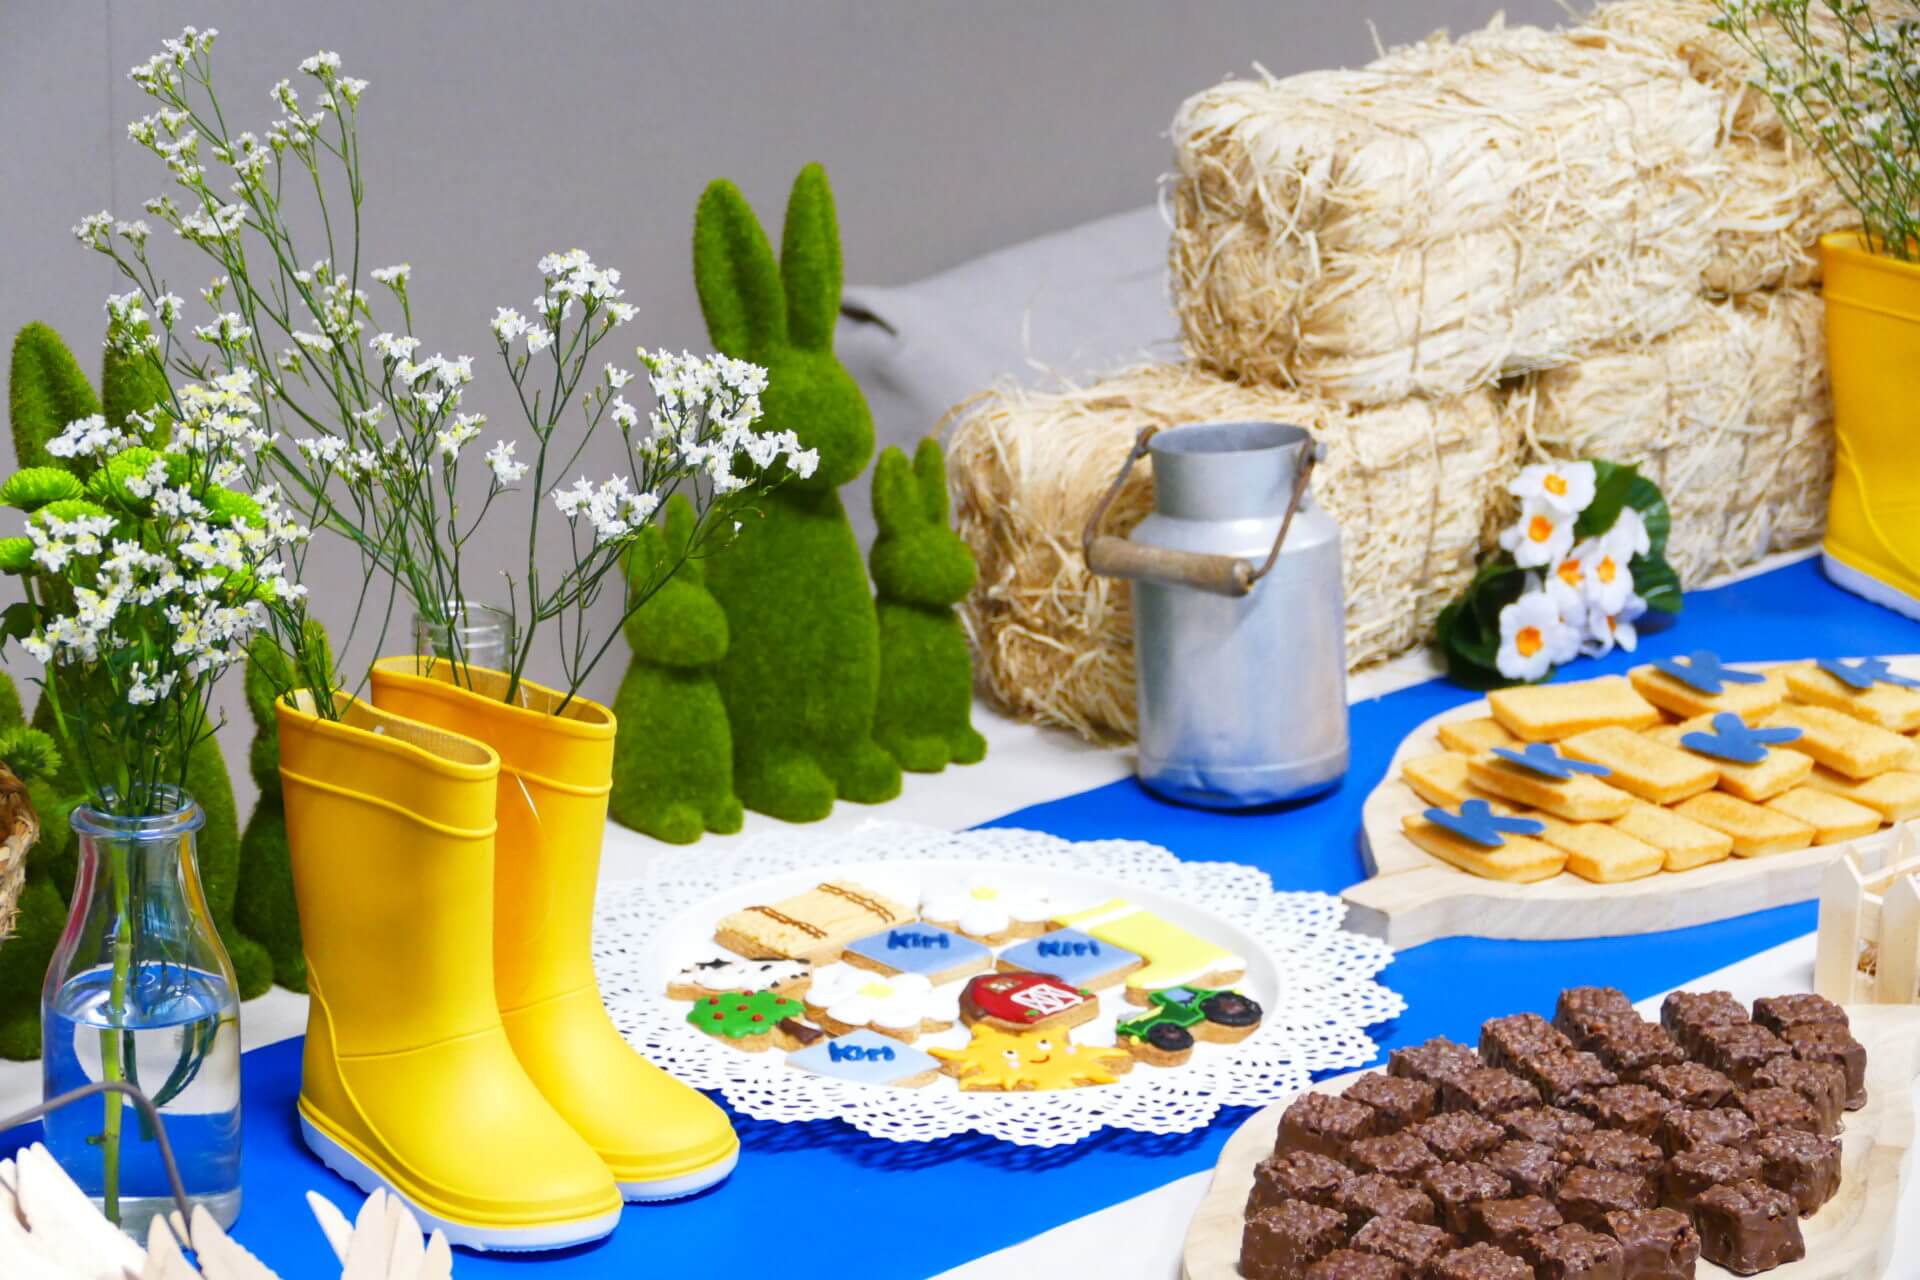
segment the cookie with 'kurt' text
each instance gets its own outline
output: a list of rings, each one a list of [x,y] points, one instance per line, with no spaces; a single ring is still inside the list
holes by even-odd
[[[1075,929],[1062,928],[1008,947],[998,957],[996,967],[1003,972],[1027,972],[1048,974],[1080,989],[1099,991],[1118,984],[1145,963],[1141,956],[1125,948],[1102,941]]]

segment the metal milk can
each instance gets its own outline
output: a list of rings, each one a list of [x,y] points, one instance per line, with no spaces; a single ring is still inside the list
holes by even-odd
[[[1219,422],[1143,431],[1084,533],[1083,548],[1091,572],[1131,580],[1137,677],[1138,775],[1144,785],[1173,800],[1215,808],[1244,808],[1315,795],[1332,788],[1346,772],[1349,752],[1340,528],[1312,499],[1307,485],[1320,450],[1302,427],[1264,422]],[[1152,453],[1156,509],[1126,538],[1098,534],[1099,525],[1135,462]]]

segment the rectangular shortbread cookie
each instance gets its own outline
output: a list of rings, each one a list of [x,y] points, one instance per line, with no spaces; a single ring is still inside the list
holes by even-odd
[[[1421,798],[1430,804],[1444,808],[1457,809],[1461,802],[1478,794],[1470,788],[1467,778],[1467,757],[1449,751],[1409,758],[1402,763],[1401,778]]]
[[[1900,822],[1920,815],[1920,774],[1901,771],[1891,771],[1863,781],[1848,778],[1823,767],[1815,767],[1805,784],[1875,810],[1887,823]]]
[[[1718,772],[1719,789],[1738,798],[1757,804],[1804,783],[1814,768],[1814,760],[1790,747],[1771,747],[1763,760],[1751,765],[1691,752]],[[1663,744],[1684,750],[1682,740],[1687,733],[1711,731],[1710,717],[1702,717],[1649,731],[1647,736]]]
[[[794,959],[823,964],[838,958],[848,944],[890,926],[914,920],[913,910],[849,881],[830,881],[769,905],[753,905],[723,917],[716,927],[715,942],[749,959]]]
[[[1665,870],[1682,871],[1725,859],[1732,852],[1732,838],[1724,832],[1703,825],[1665,808],[1637,800],[1627,814],[1613,824],[1628,834],[1663,851]]]
[[[1464,871],[1493,880],[1515,883],[1529,883],[1550,878],[1563,870],[1567,860],[1567,854],[1532,837],[1508,835],[1501,846],[1489,848],[1473,843],[1417,815],[1407,815],[1403,820],[1403,829],[1409,840],[1428,853]]]
[[[1814,827],[1787,815],[1717,791],[1694,796],[1674,807],[1675,812],[1732,836],[1734,854],[1743,857],[1755,857],[1801,849],[1813,844]]]
[[[1494,718],[1488,716],[1468,719],[1442,721],[1435,731],[1445,750],[1471,756],[1483,754],[1496,746],[1513,747],[1519,741]]]
[[[1785,678],[1791,696],[1798,702],[1830,708],[1892,731],[1906,733],[1920,727],[1920,690],[1878,682],[1869,689],[1860,690],[1826,671],[1814,666],[1790,668]]]
[[[1749,721],[1776,708],[1785,698],[1786,686],[1779,675],[1769,672],[1762,683],[1722,682],[1722,693],[1708,695],[1652,666],[1634,668],[1629,677],[1633,688],[1651,703],[1684,718],[1727,711],[1741,715]]]
[[[1526,685],[1492,691],[1487,700],[1498,723],[1524,741],[1556,741],[1579,731],[1613,725],[1639,729],[1659,723],[1659,712],[1620,677],[1604,677],[1568,684]]]
[[[1766,806],[1815,827],[1815,843],[1823,845],[1853,839],[1877,831],[1881,824],[1881,814],[1876,810],[1813,786],[1800,786],[1767,801]]]
[[[1895,768],[1906,759],[1911,744],[1901,735],[1825,707],[1791,704],[1778,708],[1764,719],[1767,725],[1801,728],[1802,736],[1792,747],[1822,764],[1853,779],[1866,779]]]
[[[1714,787],[1718,781],[1718,770],[1698,756],[1666,745],[1643,734],[1615,725],[1576,734],[1558,744],[1563,755],[1605,766],[1612,771],[1606,782],[1656,804],[1669,804]]]
[[[1602,823],[1571,823],[1543,815],[1538,818],[1546,827],[1542,840],[1567,854],[1566,870],[1591,882],[1612,883],[1644,878],[1662,870],[1665,860],[1664,851],[1613,826]]]
[[[1563,780],[1549,778],[1498,757],[1490,756],[1468,760],[1468,780],[1475,786],[1500,797],[1574,821],[1606,821],[1625,815],[1633,797],[1589,775],[1577,773]]]

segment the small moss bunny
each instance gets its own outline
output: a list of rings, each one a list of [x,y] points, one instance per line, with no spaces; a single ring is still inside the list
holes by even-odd
[[[971,727],[971,659],[964,631],[952,608],[973,588],[978,573],[970,550],[948,524],[949,503],[945,459],[936,439],[923,439],[911,463],[904,452],[892,446],[883,452],[874,471],[872,502],[878,533],[870,554],[881,639],[881,681],[875,721],[875,736],[906,771],[937,772],[949,763],[970,764],[985,758],[986,740]]]
[[[727,834],[742,829],[743,807],[733,788],[733,749],[726,711],[713,672],[729,648],[728,618],[707,588],[701,560],[689,558],[627,622],[625,631],[635,656],[612,706],[618,723],[610,807],[616,821],[670,843],[693,843],[706,831]],[[641,589],[672,561],[684,555],[695,532],[695,513],[683,496],[677,496],[665,507],[665,528],[649,527],[628,553],[628,580]]]
[[[836,797],[870,803],[892,799],[900,790],[900,769],[873,734],[880,665],[877,615],[859,549],[836,490],[862,473],[875,445],[871,415],[859,387],[831,350],[843,276],[833,197],[823,168],[811,164],[798,175],[789,198],[778,266],[762,227],[738,189],[723,179],[710,184],[699,203],[694,232],[695,281],[713,343],[720,352],[766,366],[770,383],[762,398],[768,425],[796,432],[802,446],[818,451],[819,465],[810,478],[790,477],[763,500],[735,538],[706,561],[707,585],[727,616],[731,644],[716,673],[731,727],[735,784],[745,806],[788,821],[813,821],[828,815]]]

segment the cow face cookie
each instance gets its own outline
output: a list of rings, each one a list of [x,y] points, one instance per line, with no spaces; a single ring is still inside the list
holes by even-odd
[[[920,1050],[864,1028],[790,1054],[787,1059],[787,1066],[825,1077],[857,1083],[895,1087],[922,1087],[942,1072],[942,1063]]]
[[[910,923],[889,928],[850,943],[841,959],[847,964],[885,974],[919,974],[936,985],[957,980],[983,971],[992,966],[992,952],[980,943],[940,926],[926,923]]]
[[[997,967],[1003,972],[1029,972],[1049,974],[1072,986],[1097,992],[1117,984],[1144,964],[1143,957],[1125,948],[1101,941],[1076,929],[1066,928],[1056,930],[1007,948],[998,956]]]
[[[909,1044],[924,1031],[939,1031],[952,1026],[957,1014],[955,992],[937,991],[925,976],[917,974],[883,975],[851,965],[837,964],[816,970],[805,998],[808,1013],[830,1034],[841,1035],[863,1026]]]
[[[983,1024],[1014,1032],[1060,1030],[1086,1022],[1098,1011],[1097,997],[1049,975],[1029,973],[994,973],[977,976],[967,983],[960,996],[960,1018],[970,1026]]]
[[[667,993],[671,999],[696,1000],[714,994],[761,991],[766,990],[789,996],[798,995],[804,990],[812,967],[802,961],[784,960],[750,960],[731,958],[716,958],[693,963],[679,970],[668,982]]]
[[[1126,900],[1116,898],[1088,910],[1056,917],[1055,926],[1075,928],[1103,942],[1126,948],[1146,958],[1146,964],[1126,977],[1127,1000],[1145,1006],[1149,992],[1177,986],[1225,987],[1245,976],[1245,960]]]
[[[1065,1029],[1043,1034],[1014,1034],[984,1023],[973,1024],[971,1044],[956,1050],[932,1049],[963,1091],[1017,1091],[1061,1089],[1112,1083],[1130,1068],[1133,1060],[1124,1049],[1073,1045]]]
[[[921,918],[995,946],[1015,938],[1033,937],[1045,932],[1054,906],[1046,894],[1036,889],[985,879],[975,879],[938,890],[922,898]]]

